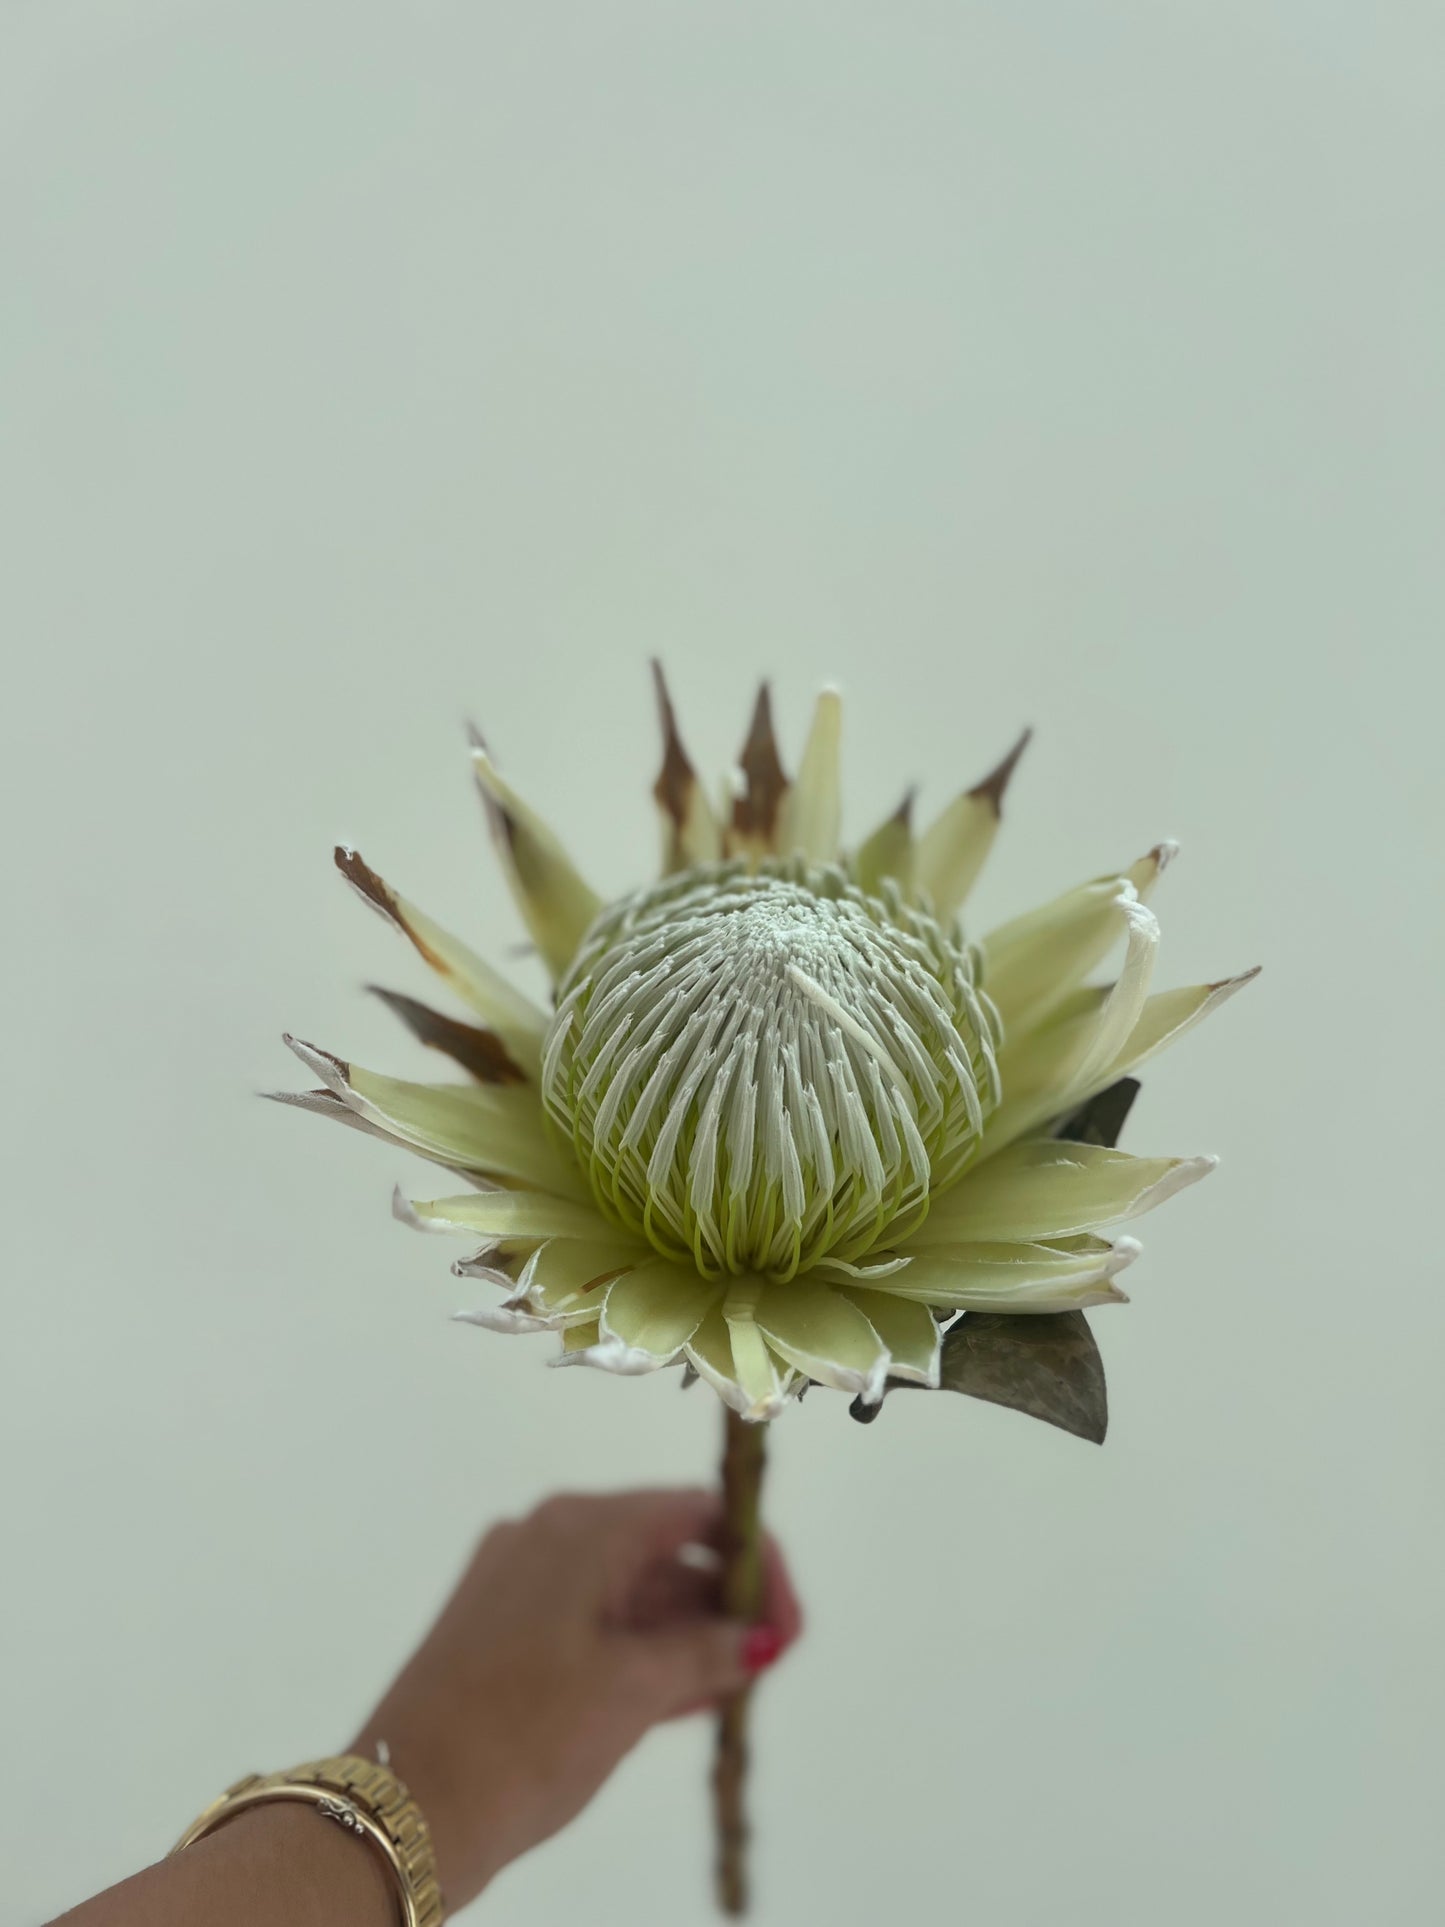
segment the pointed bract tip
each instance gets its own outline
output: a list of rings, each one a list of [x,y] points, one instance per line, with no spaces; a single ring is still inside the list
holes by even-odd
[[[495,1306],[458,1310],[451,1315],[453,1321],[483,1328],[505,1335],[531,1334],[548,1329],[546,1321],[525,1311],[504,1304]]]
[[[1181,847],[1178,841],[1173,839],[1163,839],[1152,848],[1148,854],[1155,864],[1157,874],[1162,874],[1179,853]]]
[[[1263,965],[1257,965],[1235,976],[1208,984],[1207,989],[1212,993],[1237,990],[1261,975]]]
[[[349,1081],[350,1067],[346,1061],[289,1033],[283,1033],[282,1041],[306,1066],[332,1089],[339,1080],[344,1085]]]
[[[509,1276],[502,1270],[504,1245],[501,1241],[482,1246],[469,1257],[454,1260],[451,1269],[455,1275],[469,1278],[480,1277]]]
[[[484,1084],[526,1083],[526,1073],[509,1054],[499,1035],[491,1029],[454,1019],[409,996],[376,984],[367,984],[367,991],[381,999],[423,1044],[446,1054]]]
[[[501,780],[486,745],[472,747],[470,753],[473,770],[490,830],[497,845],[508,852],[514,850],[518,832],[516,819],[508,807],[501,789]]]
[[[393,922],[401,921],[395,895],[352,845],[339,844],[334,848],[333,859],[336,867],[346,879],[368,903]]]
[[[661,659],[655,656],[649,659],[655,693],[665,734],[670,732],[674,725],[674,710]]]
[[[773,837],[781,804],[789,784],[778,753],[772,722],[769,683],[761,682],[747,736],[738,761],[743,783],[733,802],[733,826],[738,832],[768,840]]]
[[[441,1228],[420,1217],[398,1184],[394,1187],[391,1203],[391,1208],[394,1219],[412,1229],[425,1232],[430,1232]]]
[[[917,792],[917,784],[911,784],[905,792],[891,820],[906,829],[911,828],[912,815]]]
[[[651,663],[663,742],[663,761],[653,789],[654,799],[671,819],[676,830],[680,832],[686,822],[695,780],[695,771],[681,739],[674,710],[660,660],[652,657]]]
[[[488,754],[486,741],[479,728],[470,718],[465,721],[465,730],[470,748],[474,751],[479,750]]]
[[[1016,742],[1000,763],[968,793],[988,803],[996,816],[1000,816],[1003,796],[1017,764],[1032,737],[1033,731],[1031,726],[1025,728]]]

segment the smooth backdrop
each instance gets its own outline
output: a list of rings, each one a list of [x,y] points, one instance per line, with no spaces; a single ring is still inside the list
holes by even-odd
[[[425,1064],[362,983],[426,990],[424,971],[332,872],[338,836],[536,988],[469,786],[462,723],[470,715],[606,892],[625,891],[655,860],[649,654],[665,657],[697,760],[719,771],[737,750],[756,677],[771,674],[790,755],[822,679],[847,692],[848,825],[865,829],[915,779],[937,806],[1034,723],[975,927],[1177,836],[1185,851],[1163,887],[1163,981],[1198,982],[1264,962],[1261,981],[1149,1073],[1127,1144],[1225,1155],[1220,1174],[1148,1223],[1130,1308],[1098,1314],[1114,1405],[1104,1450],[963,1399],[899,1397],[867,1431],[822,1392],[777,1427],[769,1511],[792,1551],[812,1625],[762,1698],[756,1767],[758,1923],[965,1919],[995,1927],[1386,1927],[1433,1917],[1441,1872],[1440,653],[1445,32],[1437,8],[1404,0],[1110,0],[1013,5],[590,1],[553,5],[5,0],[0,9],[0,250],[4,256],[3,1245],[0,1917],[29,1924],[155,1855],[223,1783],[337,1745],[419,1632],[475,1533],[554,1488],[709,1477],[719,1414],[707,1391],[545,1370],[547,1346],[452,1325],[451,1248],[391,1222],[391,1182],[430,1179],[401,1155],[252,1095],[303,1078],[281,1030],[404,1072]],[[656,1736],[569,1834],[504,1875],[475,1920],[666,1927],[708,1919],[702,1725]]]

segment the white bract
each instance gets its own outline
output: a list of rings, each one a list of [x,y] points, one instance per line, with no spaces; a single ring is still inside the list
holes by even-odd
[[[581,879],[558,843],[475,746],[474,765],[508,877],[556,991],[551,1018],[343,849],[337,864],[470,1008],[468,1021],[384,992],[411,1030],[468,1072],[468,1082],[406,1083],[369,1072],[288,1038],[322,1088],[286,1098],[400,1143],[464,1177],[468,1190],[396,1208],[410,1224],[471,1233],[481,1249],[454,1270],[501,1288],[497,1297],[460,1317],[498,1331],[560,1333],[558,1360],[634,1375],[684,1360],[748,1419],[769,1419],[810,1380],[876,1400],[889,1376],[935,1385],[943,1323],[960,1309],[1046,1313],[1123,1300],[1116,1278],[1140,1249],[1133,1238],[1100,1234],[1147,1211],[1212,1168],[1212,1158],[1143,1158],[1053,1137],[1058,1121],[1181,1034],[1253,976],[1149,995],[1160,927],[1146,900],[1174,849],[1167,844],[970,944],[958,916],[995,836],[1005,784],[1022,747],[915,836],[906,804],[850,852],[840,846],[839,702],[822,695],[795,784],[784,776],[762,691],[728,810],[714,813],[683,750],[659,673],[665,752],[656,792],[664,824],[664,878],[606,906]],[[1113,981],[1091,981],[1116,946],[1124,953]]]

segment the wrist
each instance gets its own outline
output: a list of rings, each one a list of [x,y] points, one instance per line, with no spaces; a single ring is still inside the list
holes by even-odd
[[[457,1757],[431,1733],[415,1734],[405,1721],[387,1717],[383,1707],[347,1750],[369,1760],[384,1756],[390,1768],[407,1787],[427,1825],[436,1859],[438,1879],[449,1913],[468,1905],[526,1845],[514,1840],[516,1830],[510,1820],[505,1764],[498,1761],[496,1774],[488,1773],[478,1757],[477,1735],[469,1735],[464,1757]]]
[[[242,1890],[271,1897],[285,1918],[303,1927],[392,1927],[396,1918],[395,1888],[391,1875],[367,1842],[350,1835],[315,1809],[277,1800],[242,1812],[189,1849],[179,1862],[198,1875],[207,1875],[217,1888]]]
[[[426,1821],[405,1785],[388,1768],[373,1759],[347,1754],[335,1755],[270,1774],[248,1773],[229,1787],[196,1817],[172,1851],[172,1860],[254,1810],[277,1804],[311,1807],[323,1821],[357,1838],[391,1879],[393,1900],[406,1927],[440,1927],[444,1904],[438,1881],[436,1860]]]

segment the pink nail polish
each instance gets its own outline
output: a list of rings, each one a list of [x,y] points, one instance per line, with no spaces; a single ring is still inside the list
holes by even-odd
[[[782,1636],[775,1627],[765,1624],[751,1626],[744,1637],[741,1648],[741,1661],[745,1671],[751,1674],[758,1674],[775,1662],[782,1652],[784,1643]]]

